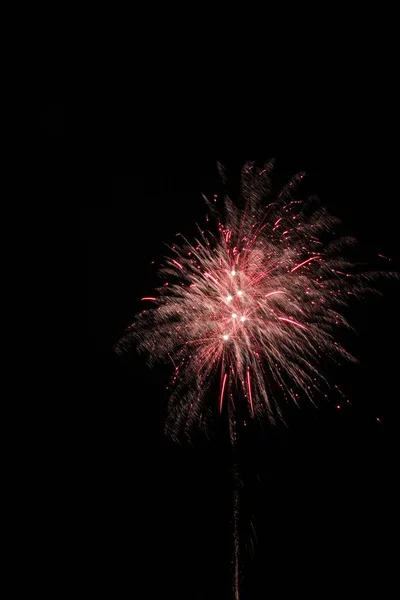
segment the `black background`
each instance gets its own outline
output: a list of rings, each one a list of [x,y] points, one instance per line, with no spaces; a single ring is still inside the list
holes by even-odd
[[[399,269],[397,159],[394,149],[398,134],[392,90],[381,82],[378,97],[368,93],[370,80],[319,84],[319,79],[280,98],[273,87],[237,97],[235,84],[221,95],[216,87],[202,87],[186,80],[161,82],[150,95],[134,82],[87,102],[42,104],[42,141],[48,162],[59,173],[53,153],[72,147],[82,195],[79,208],[81,229],[82,301],[88,305],[78,345],[82,352],[81,373],[85,384],[76,395],[80,404],[77,427],[83,444],[77,476],[79,528],[74,565],[88,582],[115,597],[231,598],[231,466],[224,421],[217,425],[210,441],[194,435],[193,444],[176,445],[163,437],[167,368],[149,370],[136,353],[120,358],[113,353],[113,346],[141,306],[140,297],[150,294],[156,282],[152,260],[157,261],[177,232],[192,233],[194,221],[204,222],[204,205],[200,193],[211,194],[220,185],[215,161],[223,162],[234,175],[244,160],[276,158],[275,181],[277,188],[300,169],[308,175],[300,195],[314,192],[361,242],[367,258],[384,269]],[[343,384],[350,403],[321,399],[318,409],[288,410],[286,426],[254,428],[239,441],[243,482],[241,522],[243,598],[280,598],[292,594],[364,594],[370,591],[383,598],[396,580],[395,548],[398,535],[397,458],[399,283],[382,282],[382,295],[351,308],[349,316],[359,334],[348,341],[361,365],[328,375]],[[250,519],[257,534],[252,554]],[[377,252],[393,259],[376,263]]]

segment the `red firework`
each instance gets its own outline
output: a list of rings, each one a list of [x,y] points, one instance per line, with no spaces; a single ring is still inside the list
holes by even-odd
[[[236,205],[225,195],[223,215],[218,214],[215,202],[207,202],[209,212],[216,222],[216,233],[199,229],[198,238],[190,242],[179,233],[181,243],[170,248],[173,256],[166,258],[160,272],[163,282],[155,295],[142,298],[152,306],[141,312],[118,346],[121,351],[131,338],[148,355],[150,363],[166,358],[175,365],[171,383],[171,398],[167,429],[174,438],[183,430],[188,430],[207,413],[207,406],[213,401],[221,412],[228,394],[238,390],[247,403],[251,418],[266,415],[272,420],[280,416],[279,394],[289,397],[297,403],[301,392],[312,400],[325,380],[319,366],[322,356],[335,360],[354,359],[337,341],[338,328],[350,326],[339,310],[347,305],[350,297],[364,294],[374,277],[373,273],[357,273],[343,251],[354,243],[354,238],[334,236],[332,230],[339,222],[314,200],[294,200],[293,193],[304,174],[299,174],[272,200],[268,200],[272,160],[259,170],[249,163],[243,167],[240,197]],[[217,372],[221,380],[219,395],[215,400],[208,392]]]

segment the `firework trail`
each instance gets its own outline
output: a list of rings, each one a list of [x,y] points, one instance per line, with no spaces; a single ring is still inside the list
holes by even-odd
[[[232,448],[233,460],[233,545],[233,581],[234,599],[239,600],[240,565],[239,560],[239,533],[238,529],[239,523],[239,476],[238,467],[236,463],[236,458],[235,454],[236,446],[236,423],[233,408],[233,402],[230,402],[229,407],[229,429]]]
[[[235,388],[237,397],[245,399],[251,418],[266,417],[273,421],[282,416],[280,407],[282,396],[297,403],[301,394],[312,400],[326,381],[319,367],[320,359],[328,357],[334,361],[354,360],[336,339],[338,328],[350,326],[339,311],[355,296],[361,296],[374,278],[375,273],[356,273],[353,264],[343,256],[343,251],[355,242],[351,237],[333,237],[332,230],[339,222],[313,199],[304,201],[293,200],[293,193],[304,174],[299,174],[271,201],[267,203],[272,165],[272,160],[261,169],[256,169],[251,162],[243,167],[240,198],[236,205],[225,195],[223,216],[218,215],[215,202],[206,200],[210,214],[217,222],[217,235],[199,228],[198,238],[191,243],[180,234],[180,245],[174,245],[160,272],[163,283],[155,295],[141,299],[150,307],[142,311],[116,347],[121,352],[133,341],[139,349],[147,354],[151,365],[158,360],[171,360],[174,366],[166,431],[175,439],[190,431],[195,424],[205,425],[210,414],[210,404],[214,403],[222,413],[229,389]],[[220,381],[218,396],[209,394],[217,375]]]

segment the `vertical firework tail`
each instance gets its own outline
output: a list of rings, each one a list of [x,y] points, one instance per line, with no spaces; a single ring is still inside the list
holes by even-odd
[[[232,561],[233,573],[232,571],[233,584],[234,600],[239,600],[239,589],[240,571],[239,536],[238,526],[239,514],[239,475],[236,457],[237,439],[235,414],[234,413],[233,397],[230,393],[229,412],[229,429],[232,454],[233,496],[233,556]]]

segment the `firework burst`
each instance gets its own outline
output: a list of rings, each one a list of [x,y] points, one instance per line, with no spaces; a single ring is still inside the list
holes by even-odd
[[[222,214],[217,211],[217,197],[207,201],[209,216],[217,222],[215,233],[199,229],[198,238],[191,242],[179,234],[179,245],[174,245],[160,272],[163,282],[154,296],[142,298],[150,307],[142,311],[116,347],[121,352],[131,340],[148,355],[150,365],[161,358],[172,361],[174,370],[170,386],[170,407],[166,429],[174,437],[190,430],[194,424],[207,420],[212,402],[222,412],[228,397],[245,399],[250,417],[267,417],[272,421],[281,416],[280,400],[282,396],[297,403],[302,393],[312,401],[325,381],[319,366],[322,358],[328,357],[335,361],[354,360],[337,340],[337,329],[350,327],[340,311],[352,297],[364,294],[374,277],[374,273],[359,273],[343,252],[355,242],[350,237],[335,237],[333,230],[339,222],[314,200],[297,201],[293,194],[304,174],[299,174],[274,198],[269,200],[272,160],[259,170],[247,162],[243,169],[240,195],[236,203],[225,195]],[[209,393],[216,379],[219,386],[214,395]]]

